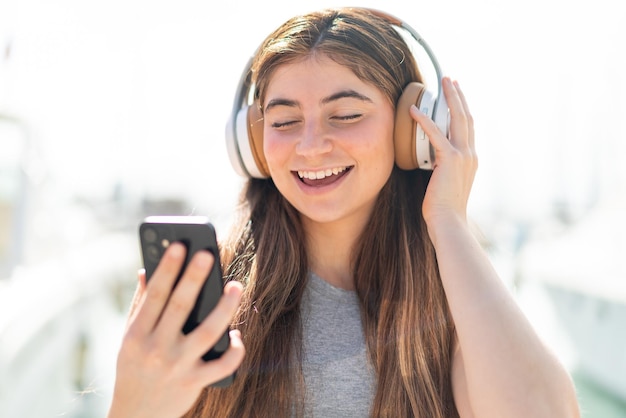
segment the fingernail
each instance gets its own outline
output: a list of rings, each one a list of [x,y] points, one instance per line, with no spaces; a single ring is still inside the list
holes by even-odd
[[[414,104],[413,103],[410,107],[410,111],[415,113],[422,114],[424,113]]]
[[[202,251],[197,253],[194,259],[194,263],[199,267],[203,268],[207,268],[212,260],[212,256],[209,252],[205,251]]]
[[[168,252],[170,256],[177,258],[179,258],[183,256],[184,252],[184,248],[182,244],[176,243],[172,243],[168,248]]]
[[[235,281],[230,281],[225,285],[224,290],[224,294],[230,297],[233,297],[240,298],[242,293],[242,289],[241,284]]]

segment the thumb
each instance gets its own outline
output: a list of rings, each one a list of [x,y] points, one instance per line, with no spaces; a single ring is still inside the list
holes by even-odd
[[[131,323],[136,315],[137,311],[143,300],[145,295],[146,285],[146,280],[145,269],[141,268],[138,272],[138,280],[136,288],[133,296],[131,302],[127,318],[127,326]]]

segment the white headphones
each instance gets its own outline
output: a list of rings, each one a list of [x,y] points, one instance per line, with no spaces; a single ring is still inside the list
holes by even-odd
[[[434,70],[437,81],[437,91],[428,90],[423,83],[411,82],[406,86],[396,105],[396,115],[394,131],[395,163],[402,169],[409,170],[418,168],[432,170],[434,162],[434,154],[428,138],[420,126],[410,117],[409,107],[414,104],[425,114],[430,117],[447,138],[449,131],[449,112],[442,88],[442,71],[431,49],[420,35],[406,23],[384,12],[368,9],[374,14],[386,20],[398,30],[409,34],[426,53]],[[251,82],[252,57],[248,62],[240,78],[231,114],[226,124],[226,141],[228,153],[232,166],[238,174],[245,177],[262,178],[270,177],[269,171],[263,152],[263,117],[258,105],[253,105],[254,86]],[[414,55],[417,62],[418,57]]]

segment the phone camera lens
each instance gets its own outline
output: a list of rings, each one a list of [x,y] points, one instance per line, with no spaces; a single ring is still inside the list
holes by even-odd
[[[154,243],[158,240],[158,235],[156,230],[152,228],[146,228],[143,232],[143,237],[145,242],[150,243]]]
[[[155,244],[151,244],[146,247],[146,257],[153,262],[157,262],[160,260],[161,254],[160,248]]]

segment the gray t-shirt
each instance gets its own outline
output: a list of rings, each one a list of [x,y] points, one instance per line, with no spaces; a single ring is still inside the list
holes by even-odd
[[[310,273],[309,281],[303,297],[302,310],[304,347],[303,370],[306,388],[306,416],[318,418],[341,417],[368,417],[374,393],[375,385],[374,371],[367,355],[358,302],[355,292],[334,287],[316,275]]]

